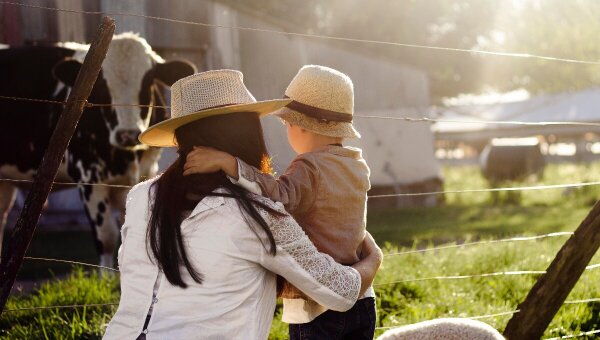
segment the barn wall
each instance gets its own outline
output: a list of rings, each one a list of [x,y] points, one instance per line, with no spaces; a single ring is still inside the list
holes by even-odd
[[[207,69],[206,61],[204,56],[209,44],[210,30],[206,27],[165,22],[154,20],[145,20],[145,37],[153,48],[165,59],[185,59],[194,63],[200,71]],[[207,22],[210,15],[208,5],[205,1],[189,0],[180,0],[176,1],[147,1],[145,9],[147,15],[165,17],[188,21],[203,22]]]
[[[67,41],[88,42],[95,32],[100,21],[100,17],[96,15],[88,15],[75,13],[59,12],[40,9],[21,7],[4,4],[0,6],[0,16],[2,20],[0,26],[0,36],[1,42],[11,45],[51,44],[58,41]],[[100,10],[97,0],[54,0],[41,3],[35,0],[24,0],[19,3],[31,5],[37,5],[82,11],[96,11]]]

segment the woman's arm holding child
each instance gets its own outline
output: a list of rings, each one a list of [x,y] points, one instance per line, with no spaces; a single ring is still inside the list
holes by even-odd
[[[277,247],[277,253],[274,257],[263,251],[252,252],[261,254],[259,262],[267,269],[283,277],[289,282],[315,301],[328,309],[339,311],[345,311],[351,308],[359,297],[370,285],[381,262],[381,251],[369,234],[363,244],[363,252],[360,261],[351,267],[336,263],[331,256],[319,252],[294,219],[286,213],[281,204],[275,204],[262,197],[263,202],[282,215],[277,216],[260,208],[258,209],[272,231]]]

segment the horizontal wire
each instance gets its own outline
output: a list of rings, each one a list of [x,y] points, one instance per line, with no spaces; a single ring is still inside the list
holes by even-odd
[[[384,254],[384,256],[394,256],[428,252],[448,249],[485,244],[501,243],[506,242],[513,242],[528,241],[554,237],[570,236],[574,232],[557,232],[547,234],[528,237],[518,237],[502,239],[495,240],[479,241],[460,244],[451,245],[428,248],[417,250],[404,251],[400,252]]]
[[[170,106],[153,105],[133,104],[103,104],[89,103],[85,106],[90,107],[131,107],[152,108],[157,108],[170,109]]]
[[[90,304],[64,305],[50,306],[30,307],[26,307],[11,309],[7,309],[3,312],[12,312],[34,310],[44,310],[60,308],[76,308],[89,307],[112,306],[120,304],[118,303],[105,303],[103,304]],[[467,317],[460,317],[460,318],[477,320],[478,319],[482,319],[500,316],[514,314],[520,312],[520,310],[513,310],[515,311],[503,312],[497,313],[477,316]],[[600,299],[590,299],[588,300],[581,300],[570,302],[566,300],[565,304],[569,303],[573,304],[578,303],[585,303],[592,300],[595,301],[600,300]],[[401,326],[387,326],[383,327],[378,327],[375,329],[389,329],[403,327]]]
[[[439,191],[431,192],[411,193],[389,194],[379,195],[372,195],[368,196],[369,199],[399,197],[414,196],[435,195],[450,194],[477,193],[511,191],[522,191],[545,190],[555,189],[574,188],[600,185],[600,181],[596,182],[586,182],[565,184],[547,185],[534,186],[516,187],[492,188],[482,189],[471,189],[461,190]],[[96,186],[103,187],[126,188],[131,188],[134,186],[113,184],[95,183],[56,182],[52,184],[78,186]],[[33,183],[33,180],[0,178],[0,182]]]
[[[408,117],[396,117],[372,115],[354,115],[354,117],[363,118],[375,119],[396,120],[410,122],[448,123],[483,124],[515,125],[528,126],[559,126],[563,125],[570,126],[600,126],[600,123],[596,122],[587,122],[565,121],[564,122],[558,121],[526,122],[522,121],[506,121],[484,120],[475,120],[471,119],[465,120],[448,119],[440,118],[432,118],[422,117],[418,118]]]
[[[31,307],[27,307],[11,309],[6,309],[2,311],[4,312],[16,312],[20,311],[41,310],[55,309],[70,308],[95,307],[110,306],[114,306],[120,304],[118,303],[104,303],[102,304],[94,304],[72,305],[61,305],[51,306]]]
[[[66,101],[59,101],[42,99],[30,98],[19,97],[9,96],[0,95],[0,99],[4,99],[16,101],[25,101],[43,103],[53,104],[62,105],[66,104]]]
[[[472,275],[454,276],[428,278],[398,281],[374,285],[375,286],[380,286],[395,283],[419,281],[438,279],[459,279],[477,277],[483,277],[507,275],[542,274],[546,271],[515,271],[511,272],[492,273]],[[112,268],[75,261],[49,258],[29,257],[24,257],[24,259],[31,260],[39,260],[80,265],[110,270],[117,272],[119,272],[119,270]],[[9,312],[29,310],[51,309],[58,308],[73,308],[91,306],[98,306],[115,305],[119,303],[111,303],[109,304],[72,305],[62,306],[29,307],[14,309],[5,311]],[[564,304],[579,304],[600,301],[600,298],[589,298],[591,299],[571,300],[564,301]],[[469,319],[480,319],[516,313],[518,310],[517,311],[507,312],[471,317],[465,317]],[[600,264],[586,266],[586,270],[594,269],[600,267]],[[402,326],[391,326],[387,327],[379,327],[376,329],[386,329],[400,327]]]
[[[509,315],[515,314],[520,312],[520,310],[513,310],[515,311],[503,312],[479,316],[471,317],[466,317],[466,318],[474,320],[489,318],[500,316]]]
[[[401,280],[377,284],[373,284],[373,287],[377,287],[394,284],[400,283],[419,282],[423,281],[442,280],[468,279],[473,278],[490,277],[503,276],[526,275],[546,274],[546,271],[535,271],[521,270],[519,271],[510,271],[489,273],[466,275],[461,275],[439,276],[420,278]],[[598,264],[590,265],[586,266],[584,270],[592,270],[600,268],[600,263]]]
[[[488,318],[506,315],[510,315],[515,314],[520,312],[520,310],[515,310],[513,311],[496,313],[494,314],[490,314],[478,316],[468,317],[455,317],[457,318],[464,319],[468,319],[475,320]],[[379,330],[391,329],[400,328],[406,326],[415,325],[413,324],[407,324],[405,325],[385,326],[381,327],[377,327],[374,329]]]
[[[415,253],[419,253],[443,249],[463,247],[464,246],[469,246],[481,244],[486,244],[504,242],[513,242],[535,240],[550,237],[554,237],[572,235],[572,232],[560,232],[556,233],[527,237],[518,237],[506,239],[466,243],[460,245],[456,245],[441,247],[432,248],[388,254],[384,254],[384,256],[390,256],[403,255]],[[53,262],[58,262],[105,269],[111,270],[119,273],[119,270],[113,268],[82,262],[67,260],[48,258],[26,256],[24,259],[29,260],[35,260]]]
[[[85,183],[65,182],[53,182],[53,184],[63,185],[76,186],[92,186],[105,187],[122,188],[131,189],[132,187],[133,186],[125,185],[108,184],[100,183]],[[33,180],[17,179],[0,178],[0,182],[4,182],[25,183],[31,183],[35,182]]]
[[[447,280],[464,279],[486,277],[502,276],[523,275],[528,275],[545,274],[547,271],[508,271],[506,272],[499,272],[479,274],[467,275],[436,276],[432,277],[419,278],[402,280],[395,281],[377,284],[373,284],[373,287],[377,287],[400,283],[419,282],[423,281],[440,280]]]
[[[385,198],[392,197],[415,196],[433,195],[442,194],[451,194],[474,193],[490,192],[511,191],[525,191],[538,190],[557,189],[570,188],[600,185],[600,181],[594,182],[586,182],[565,184],[547,185],[534,186],[512,187],[477,189],[453,190],[439,191],[431,192],[411,193],[389,194],[367,196],[370,198]]]
[[[359,115],[357,114],[353,116],[359,118],[374,119],[393,120],[409,122],[445,123],[485,124],[513,125],[528,126],[595,126],[600,127],[600,123],[596,122],[557,121],[528,122],[520,121],[507,121],[485,120],[457,120],[438,118],[432,118],[422,117],[418,118],[410,117],[396,117],[388,116],[366,115]],[[91,103],[87,102],[84,107],[130,107],[153,108],[170,109],[172,106],[162,105],[125,104],[105,104]],[[67,103],[66,101],[60,101],[30,98],[0,95],[0,99],[4,99],[18,101],[25,101],[63,105]]]
[[[64,263],[92,267],[97,268],[119,272],[119,270],[117,269],[104,266],[96,265],[88,263],[61,259],[49,258],[33,257],[25,256],[24,259],[29,260],[43,261],[52,262]]]
[[[130,107],[153,108],[157,108],[170,109],[170,106],[151,105],[135,104],[102,104],[92,103],[86,102],[85,107]],[[41,99],[20,97],[10,96],[6,96],[0,95],[0,99],[4,99],[16,101],[25,101],[43,103],[53,104],[60,105],[65,105],[68,101],[61,101]]]
[[[384,256],[392,256],[409,254],[413,253],[444,249],[481,244],[489,244],[503,242],[507,242],[524,241],[535,240],[550,237],[554,237],[572,235],[572,232],[560,232],[558,233],[554,233],[529,237],[521,237],[498,240],[485,241],[479,242],[474,242],[461,245],[456,245],[444,247],[431,248],[427,249],[396,253],[388,254],[384,254]],[[75,261],[69,260],[51,258],[29,257],[24,257],[24,259],[45,261],[52,262],[56,262],[72,264],[92,267],[110,270],[117,272],[119,272],[119,270],[113,268]],[[600,263],[586,267],[586,270],[592,270],[600,267]],[[492,276],[488,274],[484,274],[482,275]]]
[[[552,340],[567,339],[571,338],[580,337],[584,336],[597,334],[600,333],[600,330],[594,330],[592,331],[584,332],[577,334],[563,336],[561,337],[547,338],[544,340]]]
[[[418,250],[386,254],[383,256],[389,256],[404,255],[414,253],[419,253],[438,250],[484,244],[488,244],[504,242],[513,242],[534,240],[546,238],[550,237],[569,236],[573,234],[573,232],[558,232],[548,234],[529,237],[520,237],[497,240],[483,241],[468,243],[463,244],[423,249],[424,250]],[[24,257],[25,259],[32,260],[40,260],[52,262],[59,262],[100,268],[102,269],[106,269],[118,272],[117,269],[81,262],[68,260],[50,258],[28,257]]]
[[[502,52],[467,49],[445,47],[404,43],[344,37],[296,32],[289,32],[270,29],[223,25],[198,22],[132,13],[90,11],[72,10],[13,2],[5,1],[0,1],[0,4],[4,4],[46,10],[91,15],[103,15],[142,18],[173,23],[218,28],[277,34],[292,36],[360,43],[423,49],[443,51],[496,56],[531,59],[590,65],[600,65],[600,61],[583,60],[531,54],[527,53]]]
[[[478,316],[466,317],[457,317],[460,318],[469,319],[474,320],[490,318],[500,316],[508,315],[512,315],[521,312],[517,309],[512,311],[490,314]],[[596,299],[576,300],[569,301],[565,301],[564,304],[579,304],[583,303],[600,301],[600,297]],[[397,326],[392,326],[376,327],[376,329],[383,330],[387,329],[391,329],[403,327],[409,325],[395,325]],[[562,339],[560,338],[551,338],[554,339]],[[590,335],[588,334],[582,334],[585,335]],[[592,334],[594,333],[589,333]]]
[[[600,298],[590,298],[590,299],[572,300],[567,300],[563,303],[566,304],[579,304],[593,302],[600,302]]]
[[[509,271],[507,272],[502,272],[466,275],[442,276],[402,280],[372,285],[375,287],[399,283],[416,282],[421,281],[438,280],[461,279],[484,277],[500,276],[523,275],[545,274],[547,271]],[[120,272],[118,269],[87,263],[75,261],[51,258],[29,257],[24,257],[24,259],[31,260],[38,260],[42,261],[64,263],[85,266]],[[565,301],[565,303],[579,303],[600,301],[600,298],[592,298],[594,299]],[[586,266],[585,270],[593,270],[600,267],[600,264]]]

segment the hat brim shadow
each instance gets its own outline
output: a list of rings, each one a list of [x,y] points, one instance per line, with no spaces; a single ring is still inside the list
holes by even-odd
[[[209,109],[196,112],[180,117],[172,118],[151,126],[139,136],[139,141],[146,145],[156,147],[171,147],[176,145],[174,134],[176,129],[184,125],[197,120],[213,116],[239,112],[257,113],[261,116],[271,113],[289,104],[291,100],[285,99],[277,99],[257,102],[253,103],[232,105]]]

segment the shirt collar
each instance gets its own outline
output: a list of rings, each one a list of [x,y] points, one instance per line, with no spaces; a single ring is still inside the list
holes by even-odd
[[[225,204],[225,199],[221,196],[206,196],[198,203],[191,213],[188,218],[192,218],[197,215],[208,210],[213,209]],[[222,193],[226,192],[223,188],[219,188],[213,191],[215,193]]]
[[[310,152],[326,152],[337,155],[345,157],[353,158],[354,159],[358,159],[362,158],[362,153],[361,149],[353,147],[347,146],[326,145],[318,148]]]

